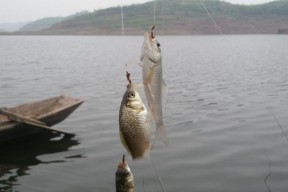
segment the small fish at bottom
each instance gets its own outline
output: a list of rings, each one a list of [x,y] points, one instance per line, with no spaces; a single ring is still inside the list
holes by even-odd
[[[134,192],[134,182],[133,175],[130,169],[126,160],[125,159],[125,155],[123,155],[123,159],[122,160],[118,165],[117,172],[116,170],[115,176],[116,192]]]

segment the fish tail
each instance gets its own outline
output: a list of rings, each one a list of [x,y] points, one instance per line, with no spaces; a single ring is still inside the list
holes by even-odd
[[[159,126],[157,126],[156,131],[156,138],[161,140],[166,145],[168,145],[168,139],[166,129],[164,125],[163,124]]]

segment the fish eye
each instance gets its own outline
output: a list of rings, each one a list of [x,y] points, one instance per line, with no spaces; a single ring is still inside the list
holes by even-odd
[[[125,170],[123,174],[127,177],[128,176],[130,175],[130,172],[127,170]]]
[[[135,93],[133,92],[129,92],[128,95],[129,98],[134,98],[135,97]]]
[[[158,48],[160,47],[160,43],[158,42],[156,43]]]

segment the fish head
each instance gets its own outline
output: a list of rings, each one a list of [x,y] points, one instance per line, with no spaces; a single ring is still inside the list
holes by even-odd
[[[118,165],[118,167],[115,174],[116,174],[116,187],[123,187],[128,189],[130,188],[134,188],[134,182],[133,175],[130,169],[126,160],[125,161],[125,157],[123,154],[123,159]]]
[[[160,44],[157,40],[154,34],[153,30],[154,28],[151,29],[151,30],[144,33],[144,41],[142,45],[141,55],[140,57],[141,61],[142,61],[144,57],[148,57],[149,59],[155,61],[153,62],[158,62],[159,59],[161,59],[161,53]]]
[[[118,167],[116,173],[118,176],[118,177],[122,178],[126,178],[128,180],[133,180],[133,176],[129,166],[128,165],[127,161],[121,161],[118,165]]]
[[[133,110],[141,112],[145,110],[145,107],[140,96],[140,95],[137,90],[137,85],[136,85],[132,83],[127,85],[127,89],[124,95],[123,101],[124,99],[124,104],[127,108],[131,108]]]

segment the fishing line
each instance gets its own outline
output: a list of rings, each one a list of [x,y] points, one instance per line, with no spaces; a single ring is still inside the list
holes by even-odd
[[[126,44],[124,38],[125,34],[125,30],[124,17],[123,3],[122,0],[120,0],[121,16],[121,32],[122,40],[121,38],[122,42],[122,47],[126,47]],[[123,49],[123,54],[126,61],[127,59],[127,49]],[[127,73],[128,69],[127,70],[128,66],[126,62],[125,64],[125,70]]]
[[[274,120],[281,131],[282,135],[284,136],[287,141],[288,141],[288,137],[284,130],[275,114],[271,111],[273,110],[270,110],[268,106],[266,106],[266,109],[271,116]],[[261,92],[258,88],[258,92],[261,93]],[[262,95],[264,95],[263,93]]]
[[[276,123],[279,128],[280,129],[282,134],[288,142],[288,137],[284,130],[275,114],[270,110],[268,106],[266,106],[266,109]],[[199,0],[201,4],[207,13],[208,15],[211,19],[217,28],[221,35],[223,35],[223,32],[222,31],[210,13],[206,7],[203,1],[204,0]],[[259,91],[258,92],[263,95],[264,98],[264,94],[261,92],[260,88],[258,88],[255,84],[255,88]]]
[[[142,177],[142,191],[145,192],[145,185],[144,182],[145,184],[145,179],[143,175]]]
[[[160,1],[162,2],[161,12],[162,22],[161,30],[161,34],[164,35],[164,0]]]
[[[279,121],[272,111],[267,107],[266,106],[267,110],[273,118],[276,123],[280,129],[282,133],[283,136],[284,134],[284,136],[288,142],[288,137],[284,130]]]
[[[161,16],[162,20],[161,27],[161,33],[163,36],[164,30],[164,0],[161,0],[161,5],[162,3],[161,10]],[[157,4],[157,0],[154,0],[154,25],[156,25],[156,16]]]
[[[157,0],[154,0],[154,26],[156,23],[155,24],[156,21],[156,6]]]
[[[155,173],[157,177],[159,183],[163,192],[166,192],[162,179],[153,161],[152,162],[152,158],[150,156],[150,161],[151,163]],[[154,27],[156,24],[156,6],[157,0],[154,0]],[[163,33],[164,18],[163,11],[163,0],[162,1],[162,35]],[[155,136],[151,149],[151,150],[153,149],[156,142],[156,136]]]
[[[152,158],[150,156],[150,161],[153,167],[155,173],[158,179],[160,185],[163,192],[166,192],[162,179],[153,161],[152,162]]]
[[[165,190],[163,182],[160,175],[159,174],[159,173],[153,161],[152,162],[152,158],[150,156],[150,161],[152,165],[159,182],[159,183],[161,186],[162,191],[165,192],[167,191]],[[121,32],[122,38],[125,34],[124,17],[124,13],[123,8],[122,0],[121,1],[121,6],[120,4],[121,10],[121,22],[122,30]],[[156,6],[157,0],[154,0],[154,25],[156,21]],[[142,182],[143,186],[142,185],[144,191],[145,190],[144,187],[144,177],[143,179],[143,184]],[[162,19],[164,20],[163,9],[162,11]],[[127,64],[125,64],[126,68],[126,73],[127,71]],[[164,25],[164,22],[163,20],[162,22],[163,24],[161,25]],[[122,39],[123,41],[123,38]],[[124,43],[123,44],[124,46]]]
[[[279,121],[275,114],[273,113],[271,109],[270,110],[268,105],[265,106],[265,107],[270,116],[271,116],[276,124],[280,130],[282,134],[285,138],[287,141],[288,143],[288,137]],[[257,85],[254,85],[255,88],[261,96],[267,100],[267,103],[269,103],[269,102],[267,98],[261,90]],[[248,79],[251,83],[252,85],[252,82],[249,78],[245,78]],[[247,74],[248,74],[246,70],[245,69],[246,73]]]
[[[125,33],[124,18],[123,7],[123,3],[122,0],[121,1],[121,5],[120,3],[121,11],[121,25],[122,29],[121,34],[123,37]]]
[[[268,161],[268,173],[265,177],[264,179],[264,183],[266,187],[268,192],[271,192],[271,190],[267,182],[268,178],[271,177],[272,173],[271,168],[272,163],[270,159],[267,154],[267,149],[265,149],[265,156]]]
[[[159,173],[156,167],[151,158],[150,156],[150,160],[153,167],[155,173],[157,177],[159,183],[163,192],[166,192],[163,182]],[[151,150],[153,150],[156,144],[157,139],[156,137],[156,133],[154,136],[153,144],[152,142]],[[162,33],[163,35],[163,32]]]
[[[223,32],[222,31],[212,16],[206,7],[203,1],[204,0],[199,0],[201,4],[210,18],[213,22],[216,27],[221,35],[223,35]]]

